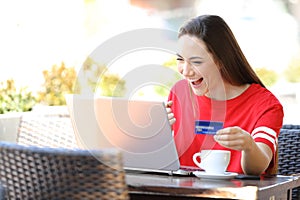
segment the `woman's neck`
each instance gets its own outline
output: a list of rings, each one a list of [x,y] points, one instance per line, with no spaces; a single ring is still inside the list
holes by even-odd
[[[221,101],[228,100],[235,98],[239,96],[245,91],[247,90],[250,85],[251,84],[244,84],[239,86],[235,86],[228,83],[225,83],[221,86],[223,87],[218,87],[213,89],[213,92],[209,92],[206,96],[212,99]]]

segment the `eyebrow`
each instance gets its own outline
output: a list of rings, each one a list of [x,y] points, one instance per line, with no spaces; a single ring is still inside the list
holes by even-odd
[[[191,59],[189,60],[198,59],[203,59],[203,58],[199,56],[195,56],[188,59]]]
[[[190,57],[189,60],[198,59],[204,59],[202,57],[198,56],[192,56],[194,57]],[[183,58],[180,54],[176,53],[177,56]]]
[[[180,54],[176,53],[176,56],[183,58],[182,57]]]

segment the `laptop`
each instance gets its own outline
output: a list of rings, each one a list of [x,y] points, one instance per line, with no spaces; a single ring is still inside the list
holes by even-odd
[[[124,168],[127,170],[150,172],[165,172],[173,174],[172,172],[178,172],[180,165],[176,148],[164,103],[157,101],[132,100],[115,97],[100,97],[76,95],[67,95],[66,100],[78,144],[81,148],[88,149],[117,148],[123,153]]]

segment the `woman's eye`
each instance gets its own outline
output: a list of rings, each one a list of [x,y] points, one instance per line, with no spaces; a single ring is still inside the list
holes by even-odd
[[[178,57],[176,60],[179,61],[183,61],[183,58]]]
[[[193,61],[192,64],[195,65],[199,65],[203,62],[199,61]]]

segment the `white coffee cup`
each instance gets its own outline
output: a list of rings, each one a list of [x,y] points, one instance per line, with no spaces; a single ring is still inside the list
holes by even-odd
[[[227,169],[230,159],[231,152],[226,150],[201,150],[201,152],[198,152],[193,155],[193,160],[196,165],[200,168],[205,170],[208,173],[212,173],[223,174]],[[198,157],[200,157],[201,161],[201,162],[198,161]]]

